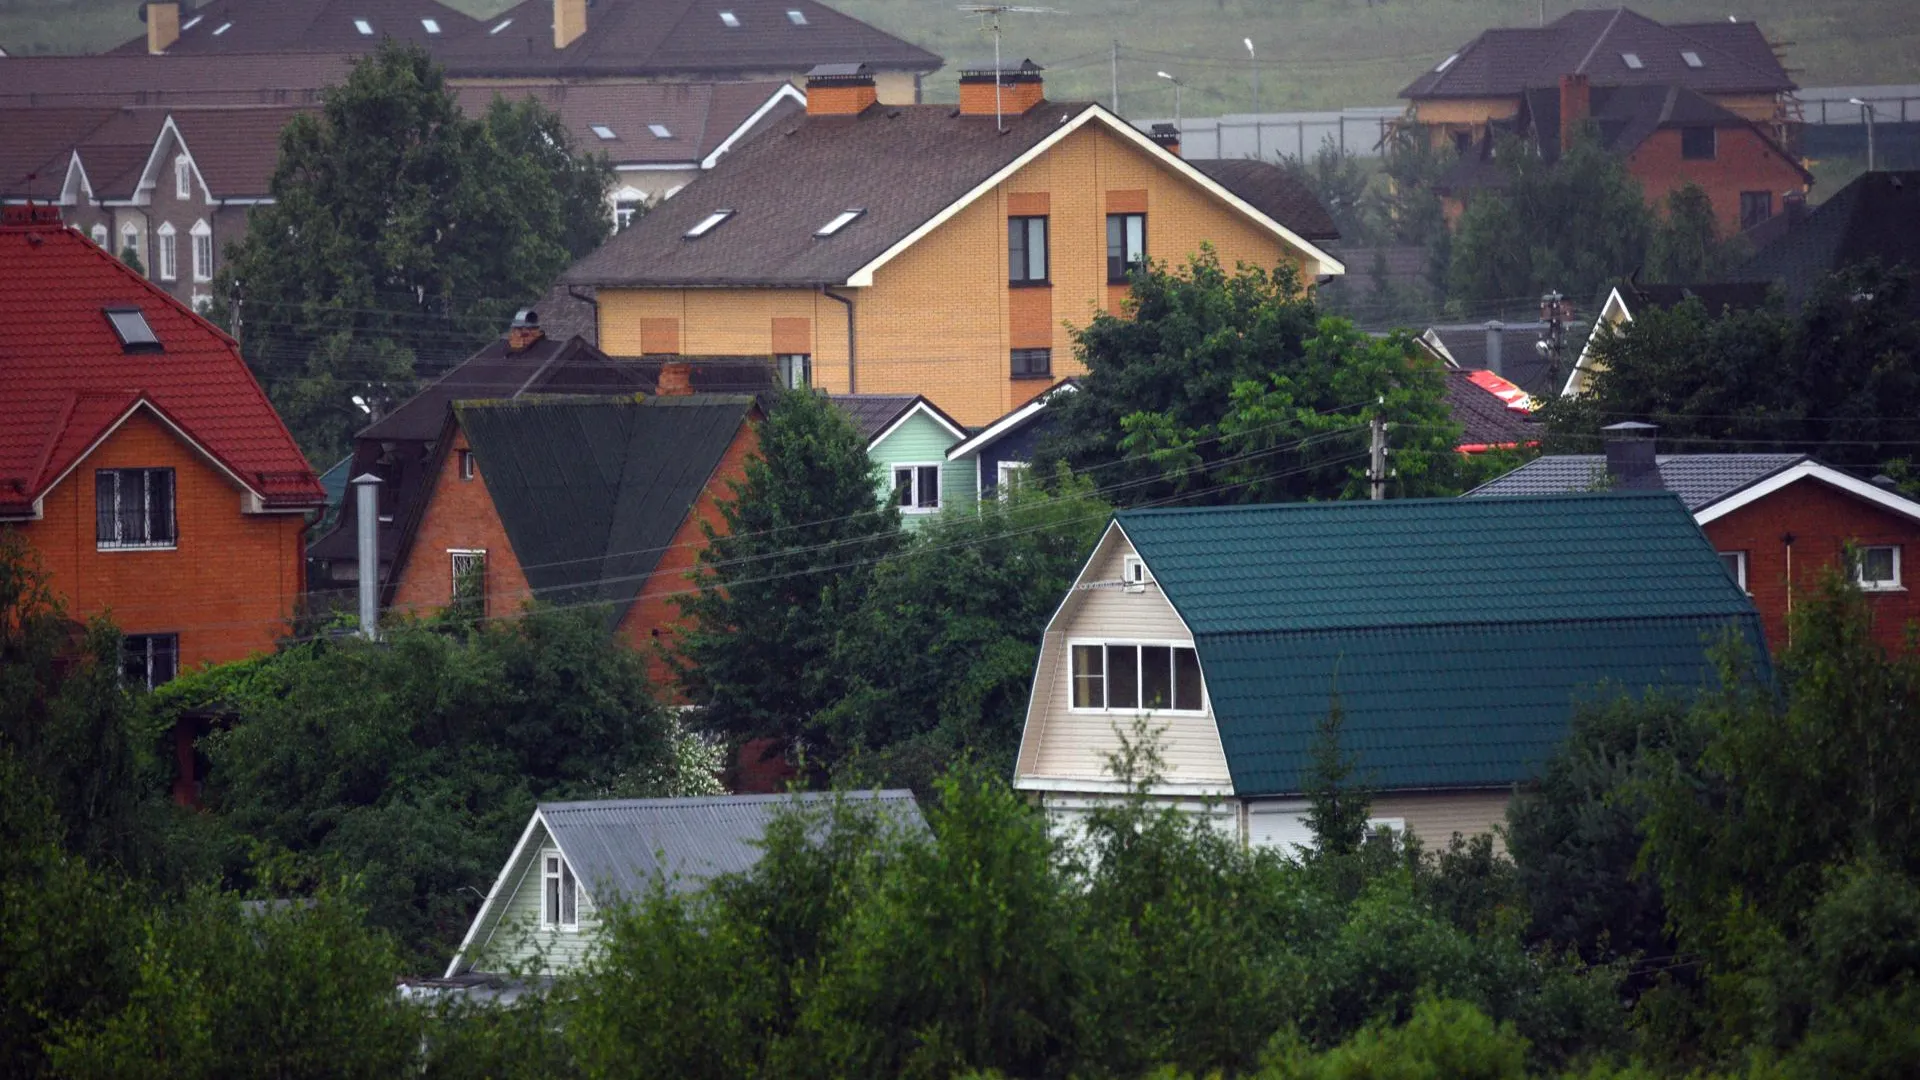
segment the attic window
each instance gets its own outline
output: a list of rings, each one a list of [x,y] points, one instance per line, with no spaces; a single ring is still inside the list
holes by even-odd
[[[599,138],[603,140],[614,140],[616,136],[615,132],[609,126],[605,125],[596,124],[591,126],[592,132]]]
[[[1455,53],[1450,55],[1442,61],[1433,69],[1434,73],[1441,73],[1446,71],[1451,65],[1457,61],[1459,54]]]
[[[162,345],[139,308],[107,308],[104,312],[125,352],[146,351],[158,351]]]
[[[791,9],[786,12],[788,20],[794,25],[799,26],[808,25],[808,21],[804,12],[796,9]]]
[[[358,33],[364,36],[372,36],[373,29],[369,21],[362,19],[354,19],[353,24]]]
[[[1622,60],[1629,69],[1636,70],[1641,70],[1644,66],[1639,56],[1635,53],[1621,53]]]
[[[851,208],[842,212],[815,232],[816,237],[827,237],[833,235],[866,212],[864,208]]]
[[[1683,60],[1689,68],[1699,69],[1704,67],[1704,63],[1698,52],[1690,51],[1682,51],[1681,55]]]
[[[659,139],[668,139],[672,138],[672,134],[669,128],[662,124],[654,123],[648,125],[649,129],[653,136]]]
[[[721,209],[713,212],[704,218],[685,233],[685,238],[699,238],[705,236],[726,220],[735,214],[734,209]]]
[[[200,15],[195,15],[184,23],[180,28],[182,32],[190,30],[203,20],[204,16]]]
[[[489,30],[489,35],[496,35],[511,25],[514,20],[511,17],[503,20]]]
[[[421,23],[426,32],[431,35],[436,35],[441,33],[441,29],[436,19],[429,18],[421,18]]]
[[[223,23],[213,31],[213,36],[219,36],[223,34],[232,27],[232,22]]]
[[[724,25],[730,28],[739,28],[741,24],[740,20],[734,12],[730,11],[720,11],[719,16]]]

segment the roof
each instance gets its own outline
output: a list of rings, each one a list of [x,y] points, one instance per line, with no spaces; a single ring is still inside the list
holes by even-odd
[[[510,86],[467,84],[453,88],[461,109],[469,116],[483,116],[497,94],[511,100],[532,97],[557,113],[582,149],[606,154],[616,166],[652,164],[696,164],[747,134],[750,120],[757,125],[804,110],[804,97],[788,83],[764,81],[732,83],[672,82],[577,83]],[[601,138],[595,128],[606,128],[614,138]],[[657,125],[668,133],[663,139],[650,126]]]
[[[1612,493],[1529,498],[1356,501],[1121,512],[1115,519],[1192,633],[1236,795],[1297,794],[1304,786],[1317,727],[1337,694],[1344,713],[1343,741],[1373,785],[1385,790],[1505,787],[1530,775],[1566,736],[1575,701],[1608,685],[1636,694],[1652,686],[1700,687],[1714,678],[1708,647],[1730,629],[1760,648],[1758,616],[1681,504],[1668,493]],[[1493,537],[1502,538],[1499,564],[1485,562]]]
[[[82,56],[9,57],[4,84],[0,84],[0,106],[73,106],[254,104],[259,105],[317,104],[321,89],[344,82],[356,57],[341,53],[227,55],[214,64],[195,56],[152,56],[145,54],[143,38],[140,52]]]
[[[1735,312],[1760,309],[1766,306],[1769,298],[1770,286],[1764,282],[1728,282],[1681,284],[1648,284],[1631,281],[1618,287],[1630,310],[1670,309],[1689,299],[1698,299],[1709,314],[1716,317],[1730,310]]]
[[[1080,385],[1079,377],[1068,377],[1057,382],[997,419],[978,429],[948,450],[947,460],[956,460],[990,446],[1001,440],[1045,419],[1045,411],[1056,394],[1078,392]]]
[[[279,162],[281,132],[297,114],[316,111],[317,107],[249,106],[179,107],[168,114],[200,175],[215,198],[264,198],[271,194],[271,183]]]
[[[1168,166],[1207,186],[1219,183],[1165,150],[1097,104],[1041,102],[1019,116],[1007,116],[1003,133],[989,116],[960,115],[951,105],[871,106],[856,116],[795,116],[738,148],[667,201],[569,269],[561,280],[572,284],[606,286],[816,286],[869,284],[872,270],[984,191],[999,177],[1086,123],[1100,123]],[[1339,264],[1281,221],[1265,218],[1285,238],[1337,272]],[[825,238],[816,233],[845,211],[858,209],[861,214]],[[1223,187],[1216,193],[1259,220],[1266,215]],[[723,209],[731,214],[696,237],[687,233]]]
[[[1445,372],[1445,391],[1447,404],[1454,420],[1464,427],[1459,443],[1462,448],[1504,447],[1535,442],[1541,437],[1540,428],[1531,422],[1530,397],[1517,387],[1491,372],[1450,369]]]
[[[59,225],[0,225],[0,418],[0,511],[25,512],[135,409],[146,409],[180,431],[238,483],[258,495],[269,509],[320,506],[325,497],[310,467],[244,363],[232,339],[73,229]],[[137,307],[162,345],[158,352],[125,352],[103,312],[110,307]]]
[[[1920,269],[1920,170],[1863,173],[1828,198],[1728,277],[1738,281],[1783,283],[1792,302],[1804,302],[1824,275],[1876,259],[1887,266],[1902,263]],[[1913,291],[1914,302],[1920,305],[1920,290]]]
[[[1502,347],[1497,374],[1537,398],[1549,396],[1557,390],[1550,377],[1550,362],[1537,351],[1536,343],[1548,324],[1536,321],[1502,323]],[[1452,367],[1467,370],[1488,370],[1490,366],[1488,341],[1491,324],[1454,324],[1428,327],[1420,340]]]
[[[755,400],[748,395],[693,395],[632,400],[605,399],[460,403],[455,410],[516,556],[536,597],[553,604],[602,606],[610,628],[619,624],[747,420]]]
[[[1738,21],[1720,24],[1661,24],[1627,8],[1573,10],[1543,27],[1488,29],[1403,89],[1399,96],[1411,99],[1513,97],[1530,88],[1556,84],[1561,75],[1587,74],[1594,85],[1678,84],[1703,93],[1784,93],[1795,86],[1756,23]],[[1691,51],[1700,59],[1700,67],[1689,65],[1683,54]],[[1630,67],[1623,55],[1635,55],[1641,66]]]
[[[933,72],[943,64],[938,56],[813,0],[733,0],[717,5],[691,0],[599,0],[588,8],[586,31],[564,50],[553,48],[552,0],[528,0],[484,21],[475,30],[433,47],[434,56],[455,76],[588,75],[622,74],[763,76],[782,73],[799,74],[822,63],[864,63],[876,71]],[[739,25],[730,27],[719,14],[729,10]],[[802,21],[790,19],[789,11],[799,11]]]
[[[1656,464],[1663,488],[1679,497],[1689,511],[1697,511],[1757,482],[1808,460],[1802,454],[1690,454],[1656,456]],[[1608,485],[1605,455],[1551,455],[1540,457],[1467,493],[1467,497],[1541,495],[1593,491]]]
[[[72,149],[90,133],[115,116],[115,109],[87,107],[51,107],[47,108],[0,108],[0,127],[8,136],[0,141],[0,197],[15,198],[30,196],[50,201],[58,198]]]
[[[188,56],[300,52],[370,52],[387,38],[433,49],[482,25],[463,12],[432,0],[213,0],[190,9],[182,6],[179,38],[166,50],[167,55]],[[148,47],[145,32],[114,49],[119,54],[146,54]]]
[[[1689,88],[1674,83],[1592,87],[1589,94],[1590,117],[1599,129],[1602,145],[1618,155],[1629,155],[1658,130],[1706,127],[1752,131],[1770,151],[1797,170],[1809,183],[1813,179],[1796,158],[1781,147],[1767,130]],[[1519,120],[1537,138],[1544,159],[1550,162],[1558,158],[1561,143],[1559,87],[1530,88],[1524,96],[1526,106]]]
[[[1338,229],[1327,210],[1315,194],[1284,167],[1275,162],[1255,159],[1190,159],[1189,163],[1275,220],[1285,223],[1303,238],[1317,243],[1340,239]]]
[[[915,402],[921,400],[918,395],[840,394],[829,398],[846,413],[858,432],[863,443],[870,443],[883,431],[889,428],[910,409]]]
[[[517,352],[509,351],[505,337],[493,340],[379,420],[357,433],[360,439],[429,441],[438,437],[446,421],[448,410],[457,400],[513,400],[532,393],[555,395],[652,393],[656,384],[655,375],[636,364],[616,362],[578,337],[562,340],[546,336]]]

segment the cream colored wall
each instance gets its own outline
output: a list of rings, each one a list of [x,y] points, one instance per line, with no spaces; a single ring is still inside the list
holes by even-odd
[[[1370,813],[1373,819],[1403,819],[1407,829],[1420,838],[1428,851],[1444,849],[1455,833],[1468,837],[1485,833],[1493,833],[1497,850],[1504,851],[1504,843],[1495,828],[1504,824],[1511,792],[1505,789],[1489,791],[1438,792],[1375,795]]]
[[[600,347],[611,355],[632,356],[655,349],[642,340],[642,320],[669,318],[679,321],[679,351],[691,355],[772,355],[772,319],[799,318],[810,320],[816,384],[843,392],[846,380],[846,319],[843,306],[810,289],[631,289],[605,288],[598,291]]]
[[[1152,583],[1137,594],[1119,589],[1123,557],[1134,552],[1117,527],[1111,527],[1076,584],[1113,583],[1107,588],[1074,588],[1045,635],[1016,772],[1017,781],[1037,778],[1112,781],[1107,759],[1119,749],[1119,732],[1130,728],[1135,716],[1129,712],[1078,713],[1071,710],[1067,651],[1069,638],[1127,639],[1191,643],[1192,638],[1169,601]],[[1211,713],[1200,716],[1161,716],[1150,721],[1159,732],[1165,784],[1216,784],[1224,792],[1232,785],[1224,754]]]

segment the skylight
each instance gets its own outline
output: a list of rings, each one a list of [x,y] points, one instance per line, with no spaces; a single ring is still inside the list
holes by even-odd
[[[737,28],[741,26],[741,21],[733,11],[720,11],[719,16],[724,25],[730,28]]]
[[[511,17],[503,20],[488,31],[491,36],[499,33],[511,25],[514,20]]]
[[[1690,51],[1682,51],[1681,56],[1688,67],[1697,69],[1704,67],[1704,63],[1698,52]]]
[[[194,15],[181,26],[181,31],[184,32],[191,29],[202,21],[205,16],[199,15]]]
[[[685,238],[698,238],[707,234],[733,215],[735,211],[731,209],[721,209],[713,212],[691,228],[684,234]]]
[[[422,18],[421,21],[423,27],[428,34],[436,35],[441,33],[441,28],[437,20],[430,18]]]
[[[808,25],[808,21],[804,12],[796,9],[791,9],[786,12],[787,17],[792,24],[798,26],[803,26]]]
[[[1450,55],[1438,64],[1434,70],[1434,73],[1440,73],[1446,71],[1458,58],[1458,53]]]
[[[851,208],[842,212],[814,233],[818,237],[825,237],[833,235],[866,212],[864,208]]]
[[[670,139],[672,136],[670,129],[662,124],[654,123],[648,125],[650,131],[657,139]]]
[[[362,19],[356,19],[352,21],[355,28],[362,36],[371,36],[373,33],[373,29],[369,21]]]
[[[124,351],[135,351],[145,349],[158,349],[161,344],[139,308],[108,308],[103,310]]]
[[[213,31],[213,36],[219,36],[223,34],[232,27],[232,22],[225,22]]]
[[[596,124],[591,126],[592,132],[599,138],[603,140],[614,140],[616,136],[615,132],[607,125]]]
[[[1622,60],[1629,69],[1636,70],[1641,70],[1644,66],[1639,56],[1635,53],[1621,53]]]

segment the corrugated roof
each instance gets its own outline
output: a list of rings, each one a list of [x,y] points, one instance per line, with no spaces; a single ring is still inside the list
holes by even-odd
[[[541,819],[598,906],[643,895],[656,882],[666,882],[669,892],[694,892],[715,876],[752,870],[762,856],[761,840],[774,818],[802,807],[823,807],[836,798],[857,809],[883,814],[903,828],[926,828],[911,791],[886,790],[877,792],[817,793],[543,803],[538,808]]]
[[[1145,559],[1159,587],[1193,632],[1236,793],[1247,796],[1301,791],[1316,727],[1337,691],[1345,711],[1345,740],[1375,784],[1392,789],[1503,786],[1524,778],[1565,736],[1576,696],[1606,683],[1637,693],[1651,685],[1697,686],[1713,676],[1708,645],[1730,629],[1760,647],[1758,617],[1678,499],[1661,491],[1496,499],[1397,500],[1123,512],[1115,518]]]
[[[1763,479],[1809,459],[1802,454],[1693,454],[1685,455],[1660,455],[1655,459],[1663,488],[1679,497],[1689,510],[1696,512]],[[1542,495],[1602,490],[1608,484],[1605,455],[1552,455],[1540,457],[1467,493],[1467,497]]]

